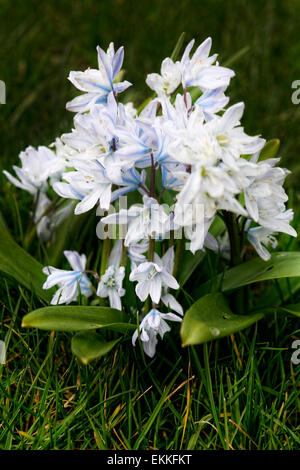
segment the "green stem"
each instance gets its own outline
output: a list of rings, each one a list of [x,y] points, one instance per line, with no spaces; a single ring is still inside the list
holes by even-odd
[[[150,191],[150,197],[155,198],[155,165],[153,153],[151,151],[151,172]],[[153,261],[154,252],[155,248],[155,239],[150,236],[149,239],[148,257],[148,261],[151,262]]]
[[[241,251],[242,247],[241,239],[241,235],[239,230],[239,226],[236,215],[230,212],[224,211],[223,213],[225,222],[228,232],[230,242],[231,256],[231,266],[233,267],[239,265],[242,261]],[[234,307],[237,312],[241,314],[247,310],[246,301],[246,292],[244,288],[239,288],[234,294]]]
[[[148,254],[147,258],[149,262],[152,262],[154,257],[155,243],[155,239],[151,237],[150,236],[149,241]]]
[[[110,238],[108,237],[103,241],[102,248],[101,262],[100,269],[100,277],[104,274],[107,268],[108,259],[110,250]]]
[[[150,197],[155,198],[155,182],[156,172],[154,158],[152,151],[151,154],[151,173],[150,190]]]
[[[148,254],[147,258],[149,262],[152,262],[154,257],[155,245],[155,239],[151,237],[149,237],[149,241]],[[145,301],[144,308],[144,313],[148,313],[150,309],[150,297],[149,295]]]
[[[231,265],[232,267],[236,266],[241,263],[241,243],[239,229],[235,214],[230,212],[224,211],[224,217],[228,232],[230,242],[231,256]]]
[[[170,236],[169,247],[175,246],[174,245],[174,230],[171,230],[170,232]]]
[[[156,176],[155,171],[156,173],[154,158],[152,151],[150,155],[151,157],[151,168],[150,189],[150,197],[155,198],[155,178]],[[150,235],[149,239],[148,256],[147,255],[148,262],[153,262],[154,257],[155,245],[155,238],[154,238]],[[148,296],[143,307],[144,313],[148,313],[150,309],[150,296]]]
[[[182,238],[178,240],[176,245],[175,258],[174,263],[173,276],[176,278],[179,271],[179,268],[183,251],[184,245],[184,238]]]
[[[121,266],[127,267],[126,266],[127,251],[124,243],[124,240],[122,240],[122,251],[120,265]]]

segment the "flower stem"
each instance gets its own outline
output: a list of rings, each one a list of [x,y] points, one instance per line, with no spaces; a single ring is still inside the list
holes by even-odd
[[[156,177],[155,171],[156,173],[154,158],[152,151],[151,154],[151,173],[150,190],[150,197],[155,197],[155,175]]]
[[[155,239],[150,236],[149,239],[148,256],[148,258],[147,256],[149,262],[152,262],[153,260],[155,248]]]
[[[183,250],[184,246],[184,238],[180,238],[182,239],[179,239],[176,245],[175,257],[174,264],[173,275],[176,279],[178,273],[182,255]]]
[[[169,247],[175,246],[174,245],[174,230],[170,230],[170,236]]]
[[[242,249],[241,242],[241,236],[238,221],[236,215],[230,212],[224,211],[223,213],[225,222],[228,232],[230,242],[231,258],[230,262],[232,267],[239,265],[242,261],[241,250]],[[239,313],[243,313],[246,309],[246,300],[245,291],[242,287],[234,293],[234,306],[235,310]]]
[[[107,268],[108,259],[110,250],[110,238],[108,237],[105,239],[104,240],[102,246],[101,262],[100,269],[100,277],[104,274]]]
[[[126,262],[127,252],[124,242],[124,240],[122,240],[122,252],[121,257],[120,266],[122,266],[126,267]]]
[[[224,211],[224,218],[227,228],[229,237],[231,254],[231,265],[232,267],[236,266],[241,263],[241,248],[239,228],[236,218],[235,214],[230,212]]]

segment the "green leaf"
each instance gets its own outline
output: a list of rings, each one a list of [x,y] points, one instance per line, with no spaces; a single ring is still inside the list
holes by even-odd
[[[266,143],[260,153],[259,160],[260,161],[267,160],[265,159],[275,158],[278,152],[280,144],[280,140],[278,139],[272,139]]]
[[[202,262],[205,256],[205,252],[199,250],[194,254],[190,252],[186,251],[184,253],[184,262],[181,267],[177,277],[179,283],[182,288],[188,280],[201,262]]]
[[[22,327],[33,327],[45,330],[66,331],[72,331],[89,330],[101,328],[105,328],[116,331],[123,332],[129,330],[136,329],[135,325],[127,323],[127,319],[124,313],[118,310],[107,307],[83,306],[52,306],[38,309],[24,316],[22,323]]]
[[[228,306],[226,299],[221,293],[215,293],[213,294],[208,294],[201,298],[192,305],[185,315],[182,323],[181,330],[182,345],[185,346],[200,344],[216,339],[224,337],[248,327],[265,316],[259,313],[248,315],[237,315],[233,314]]]
[[[280,310],[282,310],[286,312],[290,313],[299,317],[300,317],[300,303],[296,304],[291,304],[284,306],[280,307]]]
[[[182,32],[174,48],[170,57],[174,63],[177,60],[183,45],[185,37],[185,32]]]
[[[0,220],[0,271],[14,278],[19,283],[29,289],[34,291],[38,297],[48,302],[51,298],[53,294],[53,290],[43,290],[42,286],[46,279],[46,275],[42,271],[43,266],[15,242],[7,230],[2,230],[2,226],[4,222]]]
[[[260,258],[256,258],[226,271],[218,275],[218,280],[221,284],[221,290],[224,292],[228,291],[253,283],[267,280],[300,276],[300,252],[281,252],[279,253],[274,253],[268,261],[265,261]],[[199,289],[202,295],[210,291],[210,282],[205,282]]]
[[[11,236],[6,224],[3,217],[1,211],[0,213],[0,233],[2,233],[4,231],[7,236],[11,238]]]
[[[120,340],[120,338],[112,341],[107,341],[99,334],[94,331],[81,331],[72,337],[71,347],[73,354],[79,357],[84,364],[88,364],[92,360],[100,357],[108,353]]]
[[[247,44],[233,55],[223,64],[222,65],[226,67],[229,67],[236,62],[240,60],[240,58],[244,56],[250,49],[250,48]]]
[[[269,289],[265,291],[263,296],[255,302],[255,308],[259,309],[267,307],[271,305],[274,306],[278,306],[282,304],[282,302],[288,302],[291,296],[300,290],[300,277],[296,277],[294,278],[283,278],[278,280],[276,284],[272,285]]]

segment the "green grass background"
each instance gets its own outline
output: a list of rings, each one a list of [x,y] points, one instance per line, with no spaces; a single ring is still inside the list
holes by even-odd
[[[0,393],[0,447],[7,449],[154,449],[158,448],[171,449],[299,449],[299,387],[300,367],[290,363],[292,341],[299,336],[299,321],[289,317],[275,317],[235,336],[235,341],[226,339],[195,349],[181,351],[176,334],[159,347],[157,359],[144,362],[140,351],[124,342],[109,356],[87,367],[79,364],[69,351],[70,335],[21,330],[21,316],[40,305],[31,293],[15,285],[12,280],[0,277],[0,336],[8,341],[8,363],[1,368]],[[300,0],[247,0],[183,0],[179,2],[167,0],[139,1],[135,0],[73,1],[0,0],[0,77],[7,85],[7,104],[0,107],[0,170],[17,163],[18,153],[28,145],[47,145],[58,135],[70,129],[73,115],[65,110],[65,103],[77,94],[67,79],[70,70],[83,70],[89,66],[96,66],[96,45],[107,47],[110,41],[125,46],[126,79],[135,84],[125,97],[138,104],[148,91],[144,81],[147,73],[159,70],[162,59],[170,54],[181,32],[185,30],[187,41],[194,37],[198,44],[209,35],[213,37],[213,52],[218,52],[221,65],[231,60],[238,51],[249,49],[231,65],[237,73],[228,91],[232,103],[245,100],[246,108],[243,124],[249,134],[261,134],[268,139],[278,137],[281,141],[282,165],[294,170],[288,181],[296,210],[299,201],[300,107],[291,103],[292,81],[300,79]],[[0,208],[17,240],[22,242],[22,231],[26,227],[30,197],[9,187],[0,173]],[[288,248],[287,240],[283,238],[282,247]]]

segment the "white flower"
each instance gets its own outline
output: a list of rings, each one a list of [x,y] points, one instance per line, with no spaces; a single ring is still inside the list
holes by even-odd
[[[137,110],[132,102],[127,102],[124,106],[125,111],[126,115],[132,118],[136,118],[137,116]]]
[[[34,221],[37,225],[36,230],[39,237],[44,241],[51,240],[51,243],[55,237],[55,230],[71,213],[74,207],[73,201],[66,204],[62,207],[56,210],[51,210],[49,214],[49,206],[51,205],[51,201],[44,192],[40,192],[37,197],[34,216]],[[48,213],[44,215],[45,211]]]
[[[116,132],[118,139],[119,145],[114,155],[125,165],[129,168],[133,166],[137,166],[140,159],[143,163],[147,155],[148,157],[146,160],[147,164],[142,166],[149,166],[150,162],[150,153],[156,145],[156,134],[151,122],[139,118],[134,119],[127,115],[124,124],[117,127]],[[154,102],[155,106],[154,108],[156,111],[156,102]]]
[[[275,237],[273,232],[263,227],[253,227],[248,230],[248,240],[253,246],[260,257],[266,261],[270,259],[270,254],[266,248],[266,247],[270,246],[275,249],[277,245],[277,241]]]
[[[30,146],[20,153],[19,157],[22,163],[22,167],[13,166],[13,167],[18,179],[13,176],[8,172],[4,170],[4,173],[11,183],[18,187],[27,191],[33,195],[37,193],[38,190],[42,191],[46,191],[48,187],[47,181],[49,177],[53,176],[62,172],[65,168],[65,162],[62,158],[57,158],[56,154],[51,150],[45,146],[41,146],[36,149]]]
[[[171,276],[174,269],[174,246],[171,246],[166,252],[161,259],[157,254],[158,253],[154,253],[154,262],[163,269],[165,269]],[[167,307],[179,314],[183,316],[183,309],[182,307],[173,295],[169,293],[168,287],[163,287],[163,294],[161,300],[164,304]]]
[[[196,100],[194,104],[201,107],[204,113],[206,121],[211,119],[215,117],[214,114],[218,112],[224,108],[229,102],[229,98],[225,96],[224,92],[227,87],[221,87],[211,90],[207,90]]]
[[[163,339],[164,334],[171,329],[165,320],[180,322],[183,320],[173,313],[164,314],[153,308],[143,319],[139,326],[140,336],[144,350],[147,355],[152,358],[155,354],[156,346],[158,342],[157,335],[159,335]],[[132,337],[132,343],[134,347],[138,336],[138,330],[136,330]]]
[[[56,285],[59,287],[59,288],[54,295],[51,301],[51,305],[64,304],[68,304],[77,299],[79,292],[84,296],[88,297],[92,294],[91,283],[84,272],[86,267],[86,257],[84,254],[80,255],[75,251],[64,251],[64,254],[72,268],[72,270],[64,270],[55,268],[51,266],[43,267],[43,273],[49,276],[43,286],[43,289],[49,289]]]
[[[217,53],[209,57],[209,53],[211,48],[212,42],[211,38],[208,38],[200,44],[190,59],[190,53],[194,44],[194,40],[190,41],[185,50],[181,60],[182,80],[183,87],[196,86],[202,89],[214,89],[220,87],[227,87],[231,79],[235,74],[231,69],[217,65],[213,65],[217,58]]]
[[[217,252],[218,246],[216,239],[208,231],[214,219],[214,217],[210,219],[205,219],[205,217],[201,223],[196,222],[191,226],[185,226],[184,231],[186,238],[190,240],[190,244],[189,244],[188,248],[194,255],[196,251],[201,250],[205,247]]]
[[[212,129],[208,127],[204,124],[204,116],[201,107],[196,107],[190,114],[184,126],[181,126],[179,122],[174,120],[174,125],[169,124],[165,128],[173,138],[169,145],[168,150],[169,153],[174,160],[188,165],[199,164],[206,166],[214,165],[221,159],[222,151]]]
[[[43,241],[47,241],[50,237],[51,233],[51,225],[50,219],[47,215],[43,215],[51,203],[50,199],[46,195],[45,193],[41,192],[37,197],[36,205],[34,217],[34,222],[37,223],[37,234]]]
[[[120,47],[115,54],[114,44],[110,43],[109,47],[106,53],[98,46],[97,48],[98,56],[98,62],[99,70],[89,68],[83,72],[79,71],[74,71],[70,72],[69,79],[78,90],[86,92],[69,102],[68,102],[66,106],[69,111],[78,112],[82,113],[90,109],[94,104],[101,103],[106,103],[109,93],[113,91],[115,95],[127,89],[132,84],[127,81],[116,83],[113,82],[122,66],[124,55],[124,48]]]
[[[125,269],[122,265],[121,267],[109,266],[106,270],[104,275],[102,275],[99,283],[97,291],[97,295],[102,298],[109,297],[110,307],[120,310],[122,309],[121,301],[120,297],[124,296],[126,290],[122,288],[122,284],[125,274]]]
[[[187,167],[183,164],[175,163],[165,163],[161,165],[162,180],[162,184],[163,188],[169,190],[178,191],[183,188],[183,184],[186,179],[188,175],[186,169],[187,171]]]
[[[206,123],[205,126],[210,130],[217,140],[220,148],[222,161],[232,169],[238,169],[236,161],[238,160],[241,155],[251,155],[261,150],[265,143],[265,139],[263,139],[258,136],[248,136],[240,125],[240,120],[244,111],[244,103],[241,102],[234,105],[227,109],[221,118],[217,117]]]
[[[217,236],[217,241],[218,245],[217,250],[219,250],[219,252],[222,258],[226,259],[228,261],[230,260],[231,252],[230,242],[229,237],[228,231],[225,231],[224,234],[223,234],[218,237]]]
[[[143,205],[136,204],[131,206],[129,210],[121,209],[119,213],[109,215],[101,219],[101,222],[107,224],[128,224],[125,240],[125,246],[129,246],[151,236],[151,237],[163,234],[169,229],[169,218],[162,206],[159,205],[155,199],[144,195],[143,198]]]
[[[60,161],[64,162],[64,167],[67,168],[68,164],[69,161],[73,159],[73,155],[74,157],[76,155],[76,151],[65,143],[63,142],[61,138],[56,138],[54,142],[49,145],[50,149],[55,149],[56,156]]]
[[[74,160],[82,160],[87,161],[99,159],[103,165],[108,167],[118,163],[114,153],[118,146],[118,139],[116,135],[116,126],[124,122],[126,114],[121,104],[118,105],[112,92],[108,96],[106,104],[101,104],[93,105],[89,113],[80,114],[76,114],[74,118],[74,127],[71,133],[62,134],[62,140],[67,146],[73,150],[70,160],[71,165]]]
[[[249,179],[249,184],[245,191],[245,204],[251,218],[256,222],[267,229],[271,232],[281,232],[286,233],[292,236],[297,236],[296,231],[289,225],[293,217],[293,213],[292,209],[285,210],[285,202],[289,199],[283,187],[284,180],[289,171],[278,167],[273,167],[280,159],[270,159],[257,163],[257,174]],[[252,157],[252,164],[258,159],[258,153]]]
[[[175,100],[174,107],[169,97],[160,97],[160,101],[162,108],[162,117],[157,117],[156,122],[156,126],[160,126],[166,134],[170,135],[171,138],[178,137],[178,131],[181,131],[188,126],[189,119],[191,115],[192,107],[192,100],[191,95],[187,92],[185,96],[177,94]],[[197,112],[197,117],[194,121],[198,120],[203,121],[204,117],[201,108],[197,106],[196,114]],[[194,125],[191,125],[191,131]]]
[[[55,235],[54,229],[74,207],[75,214],[81,214],[97,206],[97,215],[103,216],[105,210],[114,211],[112,203],[131,191],[138,191],[137,197],[143,196],[142,204],[132,204],[125,211],[122,199],[117,205],[119,212],[103,217],[97,225],[96,233],[99,238],[113,237],[111,225],[106,233],[105,224],[120,224],[117,238],[126,238],[116,242],[109,258],[106,270],[99,281],[97,295],[108,298],[112,307],[121,309],[121,297],[126,293],[122,286],[126,268],[120,266],[125,247],[131,262],[130,281],[137,281],[136,294],[144,302],[149,295],[155,307],[160,301],[170,310],[183,316],[183,309],[169,289],[179,289],[179,284],[173,276],[174,250],[172,246],[161,258],[151,249],[172,232],[173,239],[182,231],[189,242],[186,246],[192,253],[207,248],[218,252],[218,243],[208,230],[220,211],[227,211],[247,219],[238,221],[243,228],[245,221],[249,240],[263,259],[269,259],[268,245],[276,245],[275,233],[283,232],[296,237],[296,231],[290,225],[294,212],[286,207],[287,198],[283,185],[287,170],[275,166],[279,159],[259,160],[259,154],[265,143],[261,137],[247,135],[241,125],[244,103],[238,103],[224,109],[230,99],[224,95],[234,71],[218,65],[216,54],[210,55],[211,38],[207,38],[192,54],[194,39],[188,44],[180,61],[174,62],[170,57],[162,61],[160,73],[148,74],[146,82],[157,95],[140,112],[131,103],[121,104],[117,95],[131,85],[126,81],[120,82],[124,51],[122,46],[116,52],[111,42],[106,53],[98,46],[98,69],[70,72],[69,79],[82,93],[66,105],[69,110],[77,112],[71,132],[64,134],[52,144],[53,151],[46,147],[29,147],[20,154],[21,168],[14,166],[16,176],[4,172],[10,182],[32,194],[35,204],[34,220],[38,235],[46,240]],[[43,269],[48,276],[44,289],[57,285],[58,289],[51,303],[69,303],[76,299],[80,290],[86,297],[92,294],[92,285],[85,273],[86,257],[67,250],[65,254],[74,270],[68,271],[49,266]],[[153,357],[158,335],[170,330],[164,319],[181,321],[174,313],[164,314],[153,308],[142,321],[140,332],[146,353]],[[72,200],[58,211],[45,211],[51,203],[51,185],[60,197]],[[192,99],[195,90],[199,99]],[[253,220],[257,226],[249,229]]]
[[[286,209],[284,204],[275,204],[273,198],[262,198],[258,203],[258,210],[259,214],[258,221],[262,226],[274,232],[280,232],[288,234],[296,238],[297,234],[294,228],[290,226],[290,222],[291,222],[294,216],[293,210],[291,209],[286,210]]]
[[[161,67],[161,75],[154,73],[148,75],[146,81],[147,85],[159,95],[166,94],[170,95],[177,89],[181,82],[181,67],[180,62],[173,62],[171,58],[167,58],[162,61]]]
[[[177,196],[177,202],[175,206],[175,223],[186,226],[204,221],[200,218],[210,219],[214,217],[217,210],[227,210],[242,215],[247,216],[247,212],[240,204],[235,197],[239,192],[239,188],[236,186],[234,178],[230,175],[227,168],[223,166],[211,166],[206,168],[199,164],[192,167],[191,173],[186,173],[186,181],[184,186]]]
[[[139,264],[146,261],[146,257],[144,253],[148,251],[149,244],[149,240],[145,239],[138,243],[130,245],[127,252],[131,262],[131,268],[132,270],[136,268]]]
[[[145,301],[149,294],[154,303],[158,304],[160,300],[163,287],[177,289],[179,288],[179,285],[175,278],[170,274],[164,266],[159,265],[155,262],[147,262],[140,263],[131,273],[129,279],[131,281],[138,281],[138,284],[136,286],[136,293],[141,301]]]
[[[90,210],[99,202],[101,208],[108,209],[111,201],[111,194],[112,182],[108,177],[105,168],[97,161],[84,162],[82,161],[74,162],[75,171],[70,171],[63,174],[63,179],[67,182],[55,182],[53,188],[61,197],[65,198],[82,200],[75,206],[75,214],[81,214]]]
[[[119,186],[119,188],[113,191],[111,200],[112,202],[131,191],[138,190],[141,194],[145,193],[144,186],[145,188],[146,173],[144,169],[139,173],[134,167],[126,171],[122,169],[119,174],[120,178],[117,183]],[[116,173],[118,172],[118,168],[114,166],[113,170],[112,179],[116,177]]]

